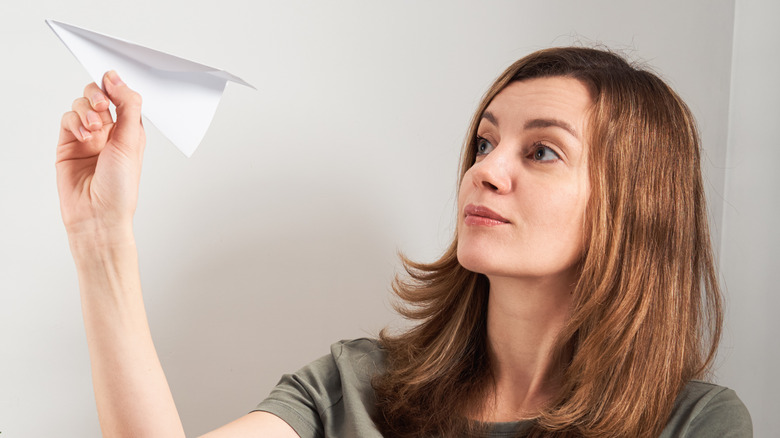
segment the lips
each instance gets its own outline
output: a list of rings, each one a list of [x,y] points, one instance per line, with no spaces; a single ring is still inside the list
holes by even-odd
[[[466,225],[485,226],[494,226],[511,223],[507,219],[501,216],[497,213],[485,207],[468,204],[464,210],[465,217],[464,221]]]

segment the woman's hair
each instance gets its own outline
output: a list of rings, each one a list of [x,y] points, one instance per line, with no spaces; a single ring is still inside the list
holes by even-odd
[[[540,50],[514,63],[490,86],[472,120],[461,159],[460,180],[475,161],[477,128],[483,112],[497,94],[512,82],[547,77],[567,77],[582,81],[592,96],[587,137],[591,193],[585,213],[585,248],[573,294],[572,314],[559,335],[554,352],[559,371],[560,390],[535,419],[533,436],[578,437],[657,437],[665,426],[678,394],[689,380],[702,377],[714,359],[722,325],[721,297],[713,262],[701,172],[699,141],[694,119],[684,101],[656,75],[635,67],[611,52],[589,48],[571,47]],[[432,263],[418,263],[401,256],[407,275],[397,276],[392,288],[400,299],[397,311],[417,324],[406,332],[394,335],[383,329],[379,341],[387,353],[387,370],[373,381],[377,399],[376,425],[387,435],[400,437],[451,436],[477,426],[466,416],[485,401],[494,383],[487,347],[486,319],[489,285],[486,276],[466,270],[457,260],[457,234],[442,258]]]

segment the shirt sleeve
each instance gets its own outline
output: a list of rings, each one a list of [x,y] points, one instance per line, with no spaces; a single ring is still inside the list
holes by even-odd
[[[335,403],[339,401],[341,384],[339,373],[332,355],[326,355],[304,367],[293,374],[283,375],[279,382],[267,398],[256,407],[253,411],[264,411],[274,414],[290,425],[301,438],[324,438],[325,434],[321,414],[326,411]]]
[[[275,415],[290,425],[301,438],[382,438],[372,419],[375,406],[375,397],[371,382],[373,377],[383,369],[385,355],[375,340],[361,338],[353,340],[344,340],[331,345],[331,354],[320,358],[292,374],[284,375],[268,397],[256,407],[254,411],[264,411]]]

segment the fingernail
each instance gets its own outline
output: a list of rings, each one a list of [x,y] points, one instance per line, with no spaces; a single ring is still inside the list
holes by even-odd
[[[96,112],[92,111],[88,111],[86,117],[88,122],[90,126],[100,124],[100,118]]]
[[[91,133],[88,131],[82,126],[80,126],[79,129],[79,131],[84,141],[89,140],[91,137]]]
[[[99,104],[104,102],[105,100],[102,94],[103,93],[95,93],[92,97],[92,103],[93,107],[98,105]]]
[[[119,76],[114,70],[112,70],[108,72],[109,81],[110,80],[111,81],[113,85],[120,86],[118,85],[123,85],[124,83]]]

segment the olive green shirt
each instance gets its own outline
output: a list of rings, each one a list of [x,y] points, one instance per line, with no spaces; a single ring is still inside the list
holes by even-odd
[[[337,342],[331,346],[331,353],[302,368],[294,374],[284,375],[267,398],[253,410],[270,412],[284,420],[303,438],[367,438],[382,437],[370,417],[374,409],[374,392],[371,385],[371,378],[384,369],[384,353],[373,339],[363,339]],[[674,410],[661,436],[665,438],[678,437],[752,437],[752,425],[749,413],[734,391],[724,387],[700,381],[690,381],[677,398]],[[493,423],[484,438],[523,437],[533,424],[529,421]]]

